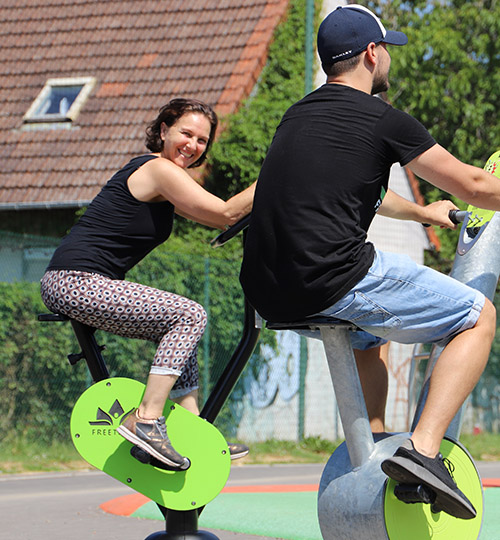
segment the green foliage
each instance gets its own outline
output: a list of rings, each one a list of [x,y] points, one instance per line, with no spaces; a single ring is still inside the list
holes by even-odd
[[[461,435],[460,440],[470,453],[475,460],[492,461],[498,461],[500,458],[499,452],[500,444],[500,435],[497,433],[489,433],[484,432],[477,434],[465,434]]]
[[[495,1],[432,0],[425,2],[367,2],[376,7],[384,20],[388,20],[408,35],[409,43],[406,47],[390,47],[392,59],[390,100],[398,107],[418,118],[430,131],[439,143],[460,159],[481,167],[492,152],[498,148],[500,137],[497,109],[498,91],[500,83],[500,50],[499,46],[500,26],[500,4]]]
[[[225,198],[236,193],[256,180],[276,128],[287,108],[304,95],[305,81],[305,56],[304,52],[306,5],[305,0],[291,0],[286,20],[277,27],[269,51],[268,61],[263,70],[255,93],[243,103],[238,112],[223,119],[224,130],[214,145],[209,156],[210,174],[206,181],[208,189],[219,196]]]
[[[338,446],[341,441],[332,442],[318,437],[307,437],[299,442],[273,439],[257,443],[252,443],[250,453],[244,463],[325,463]]]
[[[487,159],[500,145],[500,126],[497,109],[500,80],[500,3],[494,0],[476,0],[472,1],[456,0],[394,1],[376,0],[363,3],[377,12],[389,27],[402,30],[408,35],[409,45],[402,47],[389,47],[392,58],[389,98],[396,107],[406,111],[423,123],[439,143],[464,162],[482,167]],[[437,231],[443,247],[439,258],[429,259],[429,263],[443,270],[450,267],[457,239],[455,232]],[[451,196],[422,181],[421,190],[428,202]],[[463,208],[464,204],[454,199],[456,204]]]
[[[72,408],[79,395],[91,382],[83,360],[73,367],[66,360],[67,354],[80,351],[69,323],[41,323],[36,320],[36,315],[47,311],[41,300],[38,283],[0,283],[0,341],[3,345],[0,357],[0,428],[4,434],[3,442],[13,435],[46,443],[69,437],[69,420]],[[199,352],[201,396],[206,396],[224,368],[239,340],[242,328],[243,298],[238,279],[240,261],[225,261],[220,256],[212,258],[195,253],[205,249],[198,236],[209,235],[201,231],[192,242],[183,241],[183,253],[173,253],[164,246],[154,251],[131,272],[128,278],[189,297],[202,304],[209,314],[209,324]],[[124,338],[97,331],[96,335],[97,343],[106,345],[104,356],[111,376],[129,377],[145,382],[156,348],[152,343]],[[231,429],[235,419],[228,412],[222,426]],[[217,251],[211,250],[210,254],[215,255]]]
[[[498,91],[500,84],[500,2],[487,0],[438,0],[410,2],[398,1],[392,2],[370,2],[371,6],[376,6],[383,19],[405,32],[410,40],[406,47],[390,47],[392,57],[390,98],[395,106],[406,111],[421,121],[439,143],[464,162],[483,167],[486,160],[500,145],[500,123],[498,119]],[[455,255],[458,233],[450,230],[437,230],[442,245],[440,253],[427,255],[427,263],[441,271],[449,273]],[[497,339],[493,346],[487,370],[489,376],[500,376],[500,346]],[[422,181],[419,186],[428,202],[451,196]],[[460,208],[467,208],[464,202],[451,198]]]
[[[22,473],[28,471],[60,471],[88,469],[89,465],[79,457],[69,439],[48,445],[37,441],[29,441],[17,436],[8,446],[0,446],[0,473]],[[252,444],[250,454],[242,461],[246,464],[301,463],[326,463],[341,441],[331,442],[315,437],[309,437],[298,443],[290,441],[272,440]],[[478,434],[462,434],[460,439],[475,460],[496,461],[500,460],[500,435],[496,433],[482,433]]]
[[[36,321],[36,314],[47,311],[40,298],[39,285],[30,283],[16,283],[12,284],[0,283],[0,341],[3,345],[0,357],[0,426],[5,440],[14,434],[46,442],[61,437],[66,437],[69,431],[69,418],[72,407],[77,396],[85,387],[85,373],[81,365],[72,370],[64,358],[70,352],[71,328],[63,323],[42,324]]]
[[[31,437],[21,436],[16,434],[3,440],[8,444],[0,445],[0,474],[10,473],[15,474],[30,472],[79,470],[92,468],[79,455],[68,436],[61,438],[54,438],[49,442]]]

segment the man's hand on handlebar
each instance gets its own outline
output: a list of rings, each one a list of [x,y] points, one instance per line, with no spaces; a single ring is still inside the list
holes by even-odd
[[[429,204],[422,209],[423,215],[423,222],[426,226],[433,225],[443,228],[456,229],[459,222],[459,220],[453,221],[454,211],[458,210],[457,206],[452,202],[448,200],[441,200]]]

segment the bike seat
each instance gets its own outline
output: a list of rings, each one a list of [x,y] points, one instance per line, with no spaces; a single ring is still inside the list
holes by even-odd
[[[280,322],[267,321],[266,327],[273,330],[314,330],[323,327],[334,327],[356,329],[356,326],[351,322],[326,316],[316,315],[318,316],[310,316],[298,321]]]

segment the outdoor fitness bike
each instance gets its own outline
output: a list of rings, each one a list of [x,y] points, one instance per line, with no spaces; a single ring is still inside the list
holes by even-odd
[[[110,377],[102,352],[104,347],[97,344],[95,337],[95,329],[62,315],[47,313],[39,315],[38,319],[45,322],[70,321],[82,351],[68,356],[71,366],[84,358],[94,383],[82,393],[74,406],[71,417],[71,436],[76,449],[87,462],[156,502],[166,520],[166,530],[148,535],[147,540],[185,540],[196,539],[217,540],[216,536],[209,532],[198,530],[198,517],[206,504],[217,496],[226,483],[230,470],[230,456],[226,440],[213,424],[224,403],[232,390],[255,347],[260,331],[255,319],[255,311],[245,302],[244,324],[242,336],[231,358],[206,402],[199,417],[168,400],[164,410],[171,440],[175,441],[175,448],[189,459],[188,467],[183,470],[169,468],[123,438],[115,431],[125,416],[141,402],[145,387],[142,383],[128,378]],[[231,231],[230,236],[237,234],[243,227],[238,223]]]
[[[314,329],[321,332],[346,440],[333,454],[324,469],[318,492],[318,518],[324,540],[450,540],[473,540],[479,537],[483,513],[483,492],[478,472],[470,455],[459,441],[462,411],[451,424],[441,447],[441,453],[455,464],[454,476],[459,486],[475,506],[478,515],[472,520],[460,520],[446,514],[433,504],[433,493],[423,486],[398,485],[381,471],[380,463],[397,449],[410,434],[389,434],[374,437],[371,431],[349,336],[357,328],[343,321],[314,317],[292,323],[268,322],[266,327],[276,330]],[[94,382],[75,403],[71,421],[71,434],[76,447],[83,457],[93,465],[154,500],[166,518],[166,531],[152,534],[146,540],[215,539],[212,533],[197,530],[198,516],[204,506],[220,492],[229,474],[230,458],[225,440],[212,424],[255,348],[260,333],[261,321],[246,299],[243,336],[198,418],[169,401],[165,410],[171,436],[180,452],[189,458],[191,465],[184,471],[161,469],[114,432],[121,419],[140,402],[145,386],[129,379],[111,378],[94,337],[94,329],[70,320],[81,348],[81,353],[68,356],[72,365],[84,357]],[[489,298],[493,298],[500,270],[500,218],[497,214],[470,207],[458,216],[463,222],[452,276],[480,290]],[[424,384],[413,422],[415,426],[425,402],[429,376],[441,350],[435,346],[431,352]],[[248,216],[213,240],[213,246],[220,246],[246,228],[249,222]],[[500,177],[500,151],[487,161],[486,168]],[[203,453],[210,456],[210,465],[195,451],[197,436],[203,437]],[[39,315],[41,321],[64,321],[66,317],[52,314]]]

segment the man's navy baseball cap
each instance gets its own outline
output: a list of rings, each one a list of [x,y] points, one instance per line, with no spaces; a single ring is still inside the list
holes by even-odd
[[[350,4],[352,5],[340,6],[328,15],[321,24],[318,32],[317,41],[318,53],[323,65],[330,65],[334,63],[354,56],[362,52],[371,42],[378,43],[382,42],[393,45],[405,45],[408,41],[407,36],[402,32],[386,30],[377,16],[364,6]]]

